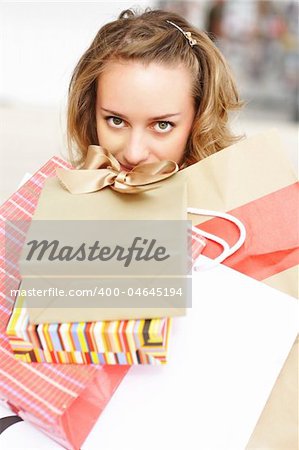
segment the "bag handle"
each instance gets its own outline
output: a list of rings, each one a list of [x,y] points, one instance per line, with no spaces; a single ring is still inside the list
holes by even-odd
[[[223,247],[223,252],[219,256],[212,260],[206,257],[199,255],[195,262],[193,266],[194,271],[209,269],[216,265],[221,263],[227,258],[236,252],[243,244],[246,238],[246,230],[244,224],[238,219],[230,214],[217,211],[197,208],[188,208],[187,212],[191,214],[199,215],[212,216],[222,218],[229,221],[233,223],[238,227],[239,231],[239,239],[234,245],[230,247],[228,243],[223,239],[217,236],[192,226],[192,231],[196,234],[207,238],[219,244]]]

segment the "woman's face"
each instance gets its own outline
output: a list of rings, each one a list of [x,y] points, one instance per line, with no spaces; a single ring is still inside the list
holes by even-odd
[[[183,162],[184,151],[190,133],[195,113],[191,91],[192,87],[191,73],[183,66],[171,67],[155,63],[151,63],[146,66],[139,62],[127,61],[129,62],[111,62],[98,78],[96,112],[96,122],[99,144],[113,154],[121,165],[123,170],[131,169],[138,164],[156,162],[162,160],[173,160],[179,164]]]

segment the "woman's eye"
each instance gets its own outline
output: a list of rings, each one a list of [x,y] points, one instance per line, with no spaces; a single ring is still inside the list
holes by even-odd
[[[173,127],[173,124],[167,121],[158,121],[154,126],[155,131],[157,131],[161,133],[169,132]]]
[[[111,117],[107,117],[106,120],[109,125],[116,128],[122,128],[124,126],[124,122],[121,118],[113,116],[109,116]]]

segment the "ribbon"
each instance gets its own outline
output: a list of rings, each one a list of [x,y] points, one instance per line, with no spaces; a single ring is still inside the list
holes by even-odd
[[[115,191],[123,193],[134,193],[143,192],[155,188],[154,184],[170,177],[178,171],[178,165],[173,161],[162,161],[137,165],[130,171],[122,171],[119,163],[116,159],[108,150],[96,145],[89,145],[85,162],[82,168],[78,170],[56,169],[56,173],[59,180],[63,187],[73,194],[78,194],[95,192],[109,186]]]

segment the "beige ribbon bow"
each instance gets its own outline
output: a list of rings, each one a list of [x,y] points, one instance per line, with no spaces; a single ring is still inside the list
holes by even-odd
[[[162,161],[137,165],[130,172],[122,171],[119,163],[113,155],[108,151],[97,145],[89,145],[85,162],[82,168],[78,170],[56,169],[56,173],[59,180],[66,189],[73,194],[89,193],[97,191],[109,186],[115,191],[123,193],[136,193],[141,192],[155,188],[153,184],[163,180],[175,174],[178,170],[178,165],[172,161]]]

